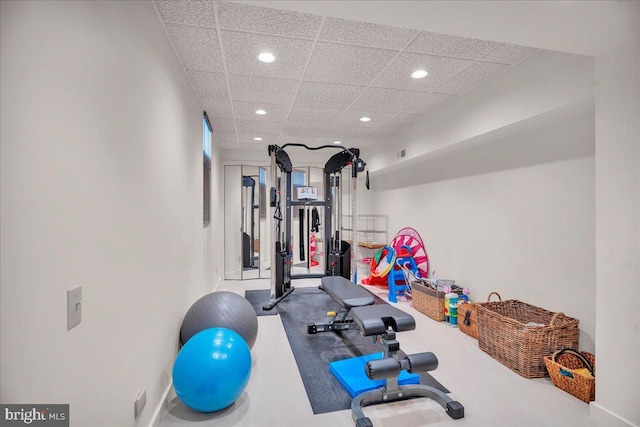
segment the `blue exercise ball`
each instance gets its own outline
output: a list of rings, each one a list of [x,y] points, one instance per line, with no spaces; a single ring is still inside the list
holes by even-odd
[[[248,382],[252,363],[250,350],[247,344],[239,334],[229,329],[223,328],[210,328],[198,333],[188,340],[179,352],[173,367],[173,383],[177,395],[184,404],[195,411],[204,412],[214,412],[225,408],[232,404],[242,393]]]

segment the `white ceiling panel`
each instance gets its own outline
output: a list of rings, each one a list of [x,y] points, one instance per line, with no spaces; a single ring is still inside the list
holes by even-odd
[[[499,73],[510,66],[503,64],[479,61],[459,74],[449,81],[438,88],[438,92],[454,94],[461,94],[467,91],[491,77]]]
[[[412,53],[406,52],[402,52],[373,83],[372,86],[412,90],[415,91],[432,91],[440,85],[448,80],[454,75],[471,65],[474,61],[470,60]],[[419,69],[426,70],[429,74],[421,79],[412,79],[410,74]]]
[[[424,114],[428,112],[432,111],[438,108],[447,102],[457,97],[456,95],[436,93],[431,93],[404,111],[404,113],[411,114]]]
[[[202,107],[207,113],[210,118],[233,118],[233,113],[231,108],[231,104],[228,98],[210,98],[202,100]]]
[[[220,50],[217,35],[215,29],[171,24],[167,24],[167,31],[175,47],[179,57],[184,67],[190,70],[220,72],[224,72]]]
[[[229,81],[231,97],[234,101],[255,102],[260,102],[289,105],[294,99],[299,82],[295,80],[288,80],[249,76],[229,75]]]
[[[365,87],[313,82],[309,82],[303,81],[300,87],[295,100],[295,106],[302,106],[320,108],[325,108],[344,109],[348,108],[365,89]]]
[[[425,97],[426,93],[422,92],[410,91],[384,88],[370,87],[361,96],[351,107],[353,110],[379,112],[400,113],[419,100]]]
[[[265,159],[268,159],[267,144],[264,144],[260,142],[240,142],[239,146],[238,144],[238,149],[244,151],[261,151],[265,154]]]
[[[249,120],[240,120],[236,119],[236,125],[238,133],[250,133],[254,134],[258,136],[267,135],[279,135],[284,127],[284,123],[274,122],[265,122]]]
[[[228,99],[228,94],[227,85],[224,73],[215,73],[195,71],[186,71],[190,79],[198,97],[202,100],[213,98],[215,99],[220,98]]]
[[[155,1],[158,9],[162,17],[165,22],[177,23],[210,27],[215,27],[215,21],[213,3],[209,0],[167,0],[165,1]]]
[[[330,126],[343,114],[344,110],[316,108],[296,106],[292,108],[287,124],[297,124],[307,126]]]
[[[413,30],[383,25],[361,22],[336,18],[326,17],[319,39],[321,40],[337,42],[346,44],[393,49],[399,50],[405,47],[418,32]]]
[[[279,144],[282,145],[289,143],[299,143],[309,145],[313,145],[317,144],[319,137],[303,137],[290,135],[286,135],[283,133],[279,140]]]
[[[338,140],[342,141],[352,139],[362,139],[367,137],[371,133],[372,129],[360,128],[355,127],[353,128],[338,128],[330,129],[323,137],[334,140]]]
[[[400,130],[409,126],[413,124],[420,119],[421,115],[407,114],[400,114],[385,122],[381,128],[396,130]]]
[[[289,105],[261,103],[251,103],[238,101],[234,101],[233,106],[236,119],[250,120],[263,121],[282,122],[286,121],[289,109]],[[261,109],[268,113],[264,115],[259,115],[255,113],[255,111]]]
[[[479,59],[500,45],[500,43],[489,41],[428,32],[421,32],[411,44],[407,47],[407,51],[456,57],[460,58]]]
[[[225,59],[228,73],[233,74],[289,79],[300,79],[303,75],[307,59],[311,52],[313,41],[231,31],[223,31],[222,36]],[[276,57],[275,61],[270,63],[263,63],[257,59],[260,52],[270,52]]]
[[[305,137],[318,138],[324,136],[331,129],[327,126],[315,125],[307,125],[295,123],[294,124],[290,124],[285,127],[282,133],[283,136],[294,137]]]
[[[319,29],[322,22],[322,16],[247,5],[228,2],[219,2],[218,9],[219,20],[221,28],[278,35],[301,38],[314,39]]]
[[[534,54],[538,50],[535,48],[509,44],[504,44],[499,47],[481,59],[485,60],[510,64],[514,64]]]
[[[396,55],[397,51],[345,45],[322,42],[318,42],[315,48],[303,80],[311,81],[366,86],[389,64]]]
[[[232,134],[236,132],[235,124],[233,119],[223,118],[210,118],[212,129],[219,133],[225,133]]]
[[[231,133],[221,132],[217,131],[214,127],[213,131],[213,135],[214,134],[219,144],[237,144],[237,136],[235,132]]]
[[[271,144],[276,144],[278,140],[278,135],[258,135],[254,133],[238,133],[238,140],[240,143],[263,144],[265,147],[265,154],[266,152],[266,145]],[[262,141],[255,141],[253,138],[258,137],[262,138]]]
[[[367,144],[369,140],[365,138],[348,138],[338,139],[326,137],[318,139],[317,144],[320,145],[328,145],[340,147],[345,148],[350,148],[354,147],[357,148]],[[343,144],[334,144],[333,141],[341,141]]]
[[[219,142],[219,145],[221,149],[232,150],[237,150],[239,149],[239,145],[237,143],[225,142]]]
[[[333,124],[332,128],[337,129],[351,129],[356,128],[370,130],[378,127],[388,120],[396,115],[396,113],[379,112],[350,110],[344,113],[344,115]],[[371,120],[367,122],[360,121],[360,117],[369,117]]]

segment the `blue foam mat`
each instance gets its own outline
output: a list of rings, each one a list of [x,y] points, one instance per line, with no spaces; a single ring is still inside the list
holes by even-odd
[[[369,360],[383,359],[383,352],[371,354],[332,362],[329,363],[329,369],[349,393],[352,398],[365,391],[373,390],[382,387],[385,383],[385,379],[373,380],[369,379],[366,375],[364,366]],[[416,384],[420,384],[420,378],[418,374],[411,374],[403,370],[398,378],[398,385]]]

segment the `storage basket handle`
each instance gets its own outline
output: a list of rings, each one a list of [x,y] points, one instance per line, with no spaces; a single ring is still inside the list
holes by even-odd
[[[566,316],[564,313],[560,312],[556,312],[553,316],[550,322],[550,326],[554,326],[554,324],[557,319],[557,318],[561,316],[566,318]]]
[[[562,354],[570,354],[577,357],[591,373],[591,375],[595,377],[594,367],[592,365],[589,361],[582,353],[574,349],[566,348],[557,351],[553,353],[552,357],[552,361],[559,364],[556,359]]]
[[[499,294],[496,292],[491,292],[488,297],[487,300],[487,302],[491,302],[490,301],[492,295],[496,295],[498,298],[500,302],[502,302],[502,298],[501,298],[500,294]]]

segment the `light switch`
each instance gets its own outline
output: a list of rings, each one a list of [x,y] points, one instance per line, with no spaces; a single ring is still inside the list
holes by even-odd
[[[74,327],[80,323],[82,318],[82,297],[81,286],[71,290],[67,290],[68,319],[68,331]]]

